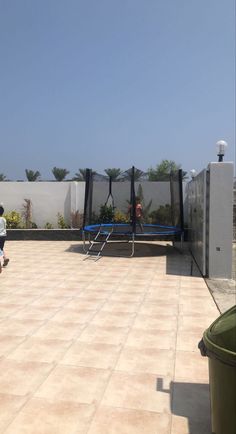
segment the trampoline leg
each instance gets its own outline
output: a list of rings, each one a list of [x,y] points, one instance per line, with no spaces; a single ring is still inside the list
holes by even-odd
[[[134,255],[135,247],[135,237],[133,232],[132,237],[132,248],[131,257],[135,256]]]
[[[183,254],[183,244],[184,238],[184,234],[182,231],[181,236],[181,251]]]
[[[86,253],[87,249],[86,251],[86,238],[84,230],[82,233],[83,247],[84,252]]]
[[[91,243],[90,234],[88,235],[88,239],[87,241],[86,237],[86,233],[84,231],[82,232],[83,248],[84,251],[86,254],[88,250],[86,242],[88,241],[88,242],[90,246]]]

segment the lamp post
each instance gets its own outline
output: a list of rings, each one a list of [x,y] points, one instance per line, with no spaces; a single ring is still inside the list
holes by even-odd
[[[217,149],[218,162],[223,162],[223,158],[225,154],[226,147],[228,146],[227,142],[223,140],[220,140],[216,143]]]
[[[190,170],[190,175],[192,179],[192,180],[196,177],[197,173],[195,169],[191,169],[193,170]]]

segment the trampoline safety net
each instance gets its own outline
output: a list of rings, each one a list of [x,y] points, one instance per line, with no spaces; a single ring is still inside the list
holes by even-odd
[[[182,171],[180,170],[171,173],[168,180],[162,181],[148,181],[143,178],[136,179],[138,170],[133,167],[125,172],[125,176],[113,180],[107,176],[101,176],[98,181],[90,168],[86,170],[86,179],[84,209],[83,228],[84,231],[95,231],[96,227],[112,225],[113,233],[122,234],[149,235],[161,234],[162,232],[167,234],[180,233],[183,231],[183,205],[182,182]]]

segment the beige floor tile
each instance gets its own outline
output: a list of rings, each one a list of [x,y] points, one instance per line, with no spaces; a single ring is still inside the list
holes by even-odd
[[[159,301],[153,302],[145,301],[140,308],[139,313],[141,314],[148,315],[161,314],[172,315],[176,315],[178,312],[178,305],[176,301],[175,300],[169,303],[165,301]]]
[[[12,395],[4,394],[0,393],[0,431],[1,433],[5,432],[4,430],[15,417],[16,415],[24,404],[26,400],[26,398],[25,397]]]
[[[199,287],[199,288],[184,286],[182,287],[181,285],[180,291],[180,293],[179,291],[181,297],[194,297],[198,298],[199,297],[209,298],[209,292],[208,288],[204,287],[203,288]]]
[[[198,332],[199,330],[199,336],[201,336],[205,329],[207,329],[210,325],[218,316],[217,311],[208,315],[204,315],[203,313],[199,314],[184,314],[186,315],[181,314],[179,317],[178,326],[179,330],[184,331],[194,332]]]
[[[72,291],[75,290],[78,294],[78,295],[88,287],[88,283],[86,282],[81,282],[79,277],[77,281],[72,281],[67,278],[67,279],[60,282],[58,284],[56,289],[59,294],[61,289],[62,290],[67,289],[68,291]]]
[[[110,301],[114,301],[121,302],[126,303],[124,302],[133,303],[140,303],[143,299],[144,296],[143,293],[141,293],[125,292],[117,291],[110,295]]]
[[[199,353],[198,344],[202,337],[202,334],[197,331],[194,332],[190,331],[183,331],[179,330],[177,336],[177,347],[176,345],[177,350],[184,351],[195,351]]]
[[[102,406],[97,412],[89,430],[87,434],[160,434],[169,434],[170,426],[170,416],[166,414],[162,414],[138,410],[131,410],[127,409]]]
[[[44,320],[49,318],[56,314],[56,312],[60,309],[56,307],[40,306],[29,306],[28,304],[28,306],[22,309],[22,308],[17,312],[13,315],[13,318],[27,320],[25,319],[36,320]]]
[[[170,275],[169,278],[168,278],[165,273],[161,277],[158,272],[155,277],[152,280],[150,288],[159,288],[163,290],[164,291],[172,291],[174,292],[179,290],[180,286],[180,281],[177,275],[174,277],[170,278]]]
[[[22,305],[20,304],[13,304],[7,303],[3,304],[4,303],[0,304],[0,318],[5,318],[12,315],[17,314],[17,312],[21,310],[22,309]]]
[[[146,348],[165,349],[174,349],[175,347],[176,336],[176,332],[156,329],[144,329],[146,330],[136,328],[131,330],[127,338],[125,345],[131,347],[142,348],[142,349]]]
[[[115,345],[104,343],[91,343],[81,342],[77,341],[72,345],[63,358],[60,362],[60,364],[72,365],[79,366],[91,367],[103,369],[112,369],[116,363],[121,347],[120,345]]]
[[[201,298],[200,300],[199,297],[196,297],[182,296],[179,305],[179,311],[181,315],[187,314],[191,315],[198,314],[202,314],[206,316],[208,315],[215,314],[217,310],[215,304],[211,298],[204,299],[204,304]]]
[[[100,401],[107,383],[110,374],[110,370],[105,370],[83,367],[77,367],[58,365],[48,377],[42,386],[38,390],[34,396],[46,399],[54,402],[57,401],[71,401],[79,403],[84,403],[91,404]]]
[[[45,363],[17,361],[8,359],[2,359],[0,362],[0,389],[1,393],[6,394],[11,394],[23,396],[29,393],[34,392],[36,388],[40,385],[50,372],[52,368],[52,364]]]
[[[100,287],[106,287],[106,285],[109,289],[112,282],[112,284],[119,282],[120,281],[120,277],[115,277],[115,275],[112,279],[110,276],[104,276],[102,273],[102,275],[95,277],[93,281],[94,284],[99,286]]]
[[[25,338],[23,337],[18,336],[0,335],[0,357],[5,356],[5,357],[11,352],[20,344],[24,341]]]
[[[187,417],[173,415],[172,417],[171,434],[192,434],[190,431],[189,423]],[[194,434],[203,434],[199,432]],[[210,434],[210,431],[209,433],[206,434]]]
[[[176,331],[177,327],[177,316],[171,315],[165,315],[161,314],[155,315],[150,315],[138,314],[135,319],[134,323],[133,324],[133,330],[136,329],[140,329],[144,330],[148,329],[169,330],[171,330]]]
[[[22,319],[8,318],[0,322],[0,335],[20,336],[24,336],[32,334],[35,331],[44,324],[45,321],[36,320],[30,319]]]
[[[88,300],[85,298],[74,297],[68,304],[67,302],[66,308],[76,309],[97,310],[101,308],[104,305],[105,301],[106,300],[100,299],[90,299]]]
[[[129,327],[121,327],[105,326],[103,327],[95,325],[88,325],[82,332],[79,338],[80,342],[85,342],[104,343],[118,345],[124,343],[125,340],[129,331]]]
[[[175,380],[178,381],[181,379],[185,380],[185,382],[189,381],[190,382],[197,382],[208,383],[209,378],[208,371],[208,362],[207,358],[201,356],[200,352],[181,351],[177,351],[176,353],[175,376]]]
[[[10,294],[9,293],[4,295],[6,296],[0,298],[0,305],[3,304],[13,304],[11,303],[18,305],[27,305],[31,303],[39,298],[39,294],[35,293],[29,293],[25,294],[24,292],[23,294],[16,292],[14,292]],[[0,292],[1,294],[1,290]]]
[[[70,297],[66,297],[55,295],[56,296],[48,295],[42,295],[42,296],[36,299],[35,301],[31,302],[30,301],[31,306],[45,306],[59,307],[64,306],[69,304],[71,298]]]
[[[6,434],[70,434],[74,433],[79,434],[86,434],[91,419],[94,412],[94,405],[80,404],[70,402],[60,402],[52,403],[46,400],[32,399],[17,416],[6,431]]]
[[[141,303],[134,302],[130,302],[126,301],[122,302],[118,301],[112,301],[108,300],[103,306],[102,305],[101,312],[136,312],[139,310],[140,304]]]
[[[92,301],[99,300],[104,301],[108,299],[112,293],[112,291],[110,290],[105,290],[101,288],[100,290],[97,290],[97,288],[95,289],[88,289],[84,291],[79,294],[78,299],[83,299],[86,301]]]
[[[125,312],[103,312],[99,311],[93,318],[91,322],[92,325],[98,324],[96,325],[100,326],[112,326],[117,327],[121,326],[125,327],[131,325],[135,317],[135,313]]]
[[[179,295],[177,291],[168,291],[160,289],[157,291],[148,291],[146,295],[145,300],[147,302],[151,302],[167,301],[171,303],[172,303],[175,301],[177,303],[179,299]]]
[[[33,336],[36,337],[43,339],[50,339],[67,340],[71,340],[79,337],[81,333],[86,325],[87,324],[81,324],[73,322],[65,322],[48,321],[46,324],[39,328],[38,329],[34,334],[33,332]]]
[[[207,288],[207,286],[204,280],[202,277],[184,276],[182,276],[181,279],[181,287],[189,287],[198,288],[196,287],[203,288]]]
[[[147,348],[144,350],[140,350],[140,348],[130,347],[125,347],[122,351],[119,359],[116,366],[116,370],[128,372],[146,373],[150,373],[157,374],[165,376],[173,376],[174,360],[174,352],[170,350],[160,350],[152,348]]]
[[[83,323],[87,322],[96,314],[96,310],[86,309],[81,309],[79,308],[75,309],[71,309],[65,308],[63,309],[62,309],[53,316],[53,321],[60,322],[72,322]]]
[[[101,404],[103,405],[133,409],[151,411],[161,413],[170,413],[170,408],[171,404],[170,395],[164,391],[157,391],[157,379],[156,375],[146,374],[134,374],[115,371],[112,375],[106,390]],[[165,385],[169,388],[170,379],[165,379]]]
[[[67,283],[66,287],[58,287],[52,288],[46,292],[48,296],[53,296],[56,294],[60,297],[65,297],[70,298],[79,296],[83,291],[83,289],[80,289],[69,287]]]
[[[138,287],[132,284],[127,284],[126,281],[121,284],[117,286],[116,290],[117,294],[118,292],[125,293],[129,293],[142,294],[142,295],[146,293],[147,289],[147,287],[144,288]]]
[[[8,358],[20,361],[28,361],[43,362],[50,363],[58,361],[62,358],[68,348],[71,344],[71,341],[66,340],[50,339],[43,339],[35,337],[29,337],[21,344],[19,344],[16,350],[11,352]]]
[[[104,295],[106,291],[106,293],[110,293],[116,288],[117,284],[114,285],[110,280],[109,284],[108,282],[97,282],[90,278],[90,282],[87,287],[88,292],[89,291],[92,291],[101,292],[102,295]]]

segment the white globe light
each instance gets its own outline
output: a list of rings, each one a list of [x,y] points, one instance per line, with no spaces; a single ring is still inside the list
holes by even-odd
[[[193,180],[194,177],[196,177],[197,173],[195,169],[191,169],[193,170],[190,170],[190,174]]]
[[[225,154],[226,147],[228,146],[227,142],[223,140],[218,140],[216,144],[217,148],[217,155],[220,156],[224,156]]]

